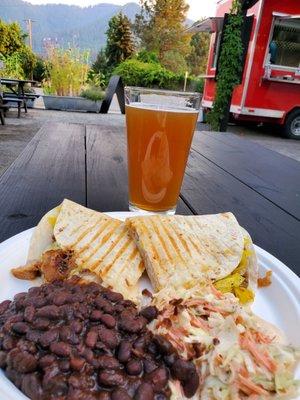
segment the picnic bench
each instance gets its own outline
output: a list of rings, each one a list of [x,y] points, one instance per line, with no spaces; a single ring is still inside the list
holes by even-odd
[[[246,139],[228,133],[218,134],[206,132],[196,132],[194,138],[178,205],[177,214],[204,214],[231,211],[235,214],[241,225],[249,231],[255,243],[277,257],[300,276],[300,184],[300,163],[263,147]],[[128,211],[127,184],[126,143],[124,117],[120,116],[116,123],[109,119],[101,125],[93,125],[54,123],[44,125],[21,154],[0,178],[0,241],[5,239],[37,224],[42,215],[66,198],[100,211]]]
[[[40,96],[33,93],[29,93],[25,92],[25,85],[29,83],[35,85],[36,81],[24,79],[20,79],[0,78],[0,85],[5,86],[9,91],[0,91],[1,103],[8,108],[11,103],[16,104],[18,111],[18,118],[20,118],[21,112],[21,108],[24,107],[25,114],[27,112],[27,100],[33,100]],[[0,121],[4,124],[4,119]]]

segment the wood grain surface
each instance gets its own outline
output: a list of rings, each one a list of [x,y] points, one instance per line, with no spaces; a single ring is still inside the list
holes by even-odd
[[[197,132],[194,137],[193,145],[193,149],[230,174],[270,201],[289,213],[300,221],[300,163],[297,161],[268,149],[247,139],[238,137],[229,133]]]
[[[0,178],[0,242],[13,235],[31,227],[35,226],[45,212],[57,205],[66,197],[85,205],[85,159],[84,142],[85,126],[77,124],[68,124],[54,123],[43,126],[15,161]]]

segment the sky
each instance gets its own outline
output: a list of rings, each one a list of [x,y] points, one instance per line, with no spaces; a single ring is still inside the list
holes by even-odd
[[[197,20],[203,17],[208,16],[212,16],[214,15],[216,0],[187,0],[187,2],[190,6],[188,17],[193,20]],[[132,1],[138,3],[138,0],[26,0],[33,4],[59,3],[68,4],[72,5],[85,6],[94,5],[100,3],[104,3],[125,4]]]

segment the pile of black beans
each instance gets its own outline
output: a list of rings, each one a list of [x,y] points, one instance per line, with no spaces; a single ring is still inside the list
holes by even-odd
[[[121,294],[114,292],[95,283],[79,284],[76,277],[66,281],[58,281],[29,289],[27,293],[18,293],[12,301],[7,300],[0,304],[0,367],[4,369],[6,375],[25,395],[34,400],[162,400],[170,398],[168,382],[171,377],[180,381],[186,396],[191,397],[197,390],[199,379],[193,364],[180,358],[170,343],[161,336],[154,336],[147,328],[147,324],[158,315],[155,307],[150,306],[139,312],[133,302],[124,299]]]

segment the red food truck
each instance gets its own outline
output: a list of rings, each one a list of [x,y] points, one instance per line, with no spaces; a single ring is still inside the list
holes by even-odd
[[[244,46],[243,67],[240,83],[234,90],[230,110],[231,117],[236,121],[253,121],[259,123],[275,123],[281,125],[281,130],[286,137],[300,139],[300,0],[243,0],[248,2],[248,8],[245,12],[245,17],[242,36]],[[203,31],[212,33],[202,103],[203,110],[208,110],[213,106],[216,88],[216,77],[218,73],[218,63],[220,51],[222,47],[223,32],[226,22],[226,18],[233,0],[217,0],[216,16],[195,23],[188,31],[193,32]]]

